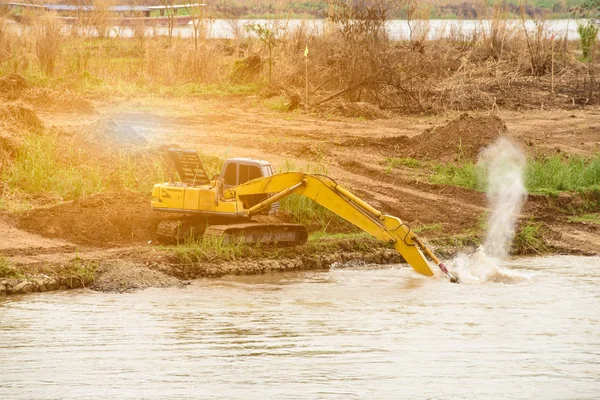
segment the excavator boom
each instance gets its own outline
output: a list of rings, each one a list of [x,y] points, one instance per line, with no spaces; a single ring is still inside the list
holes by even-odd
[[[224,199],[235,199],[246,195],[270,193],[276,193],[275,195],[247,210],[249,216],[258,211],[263,207],[267,207],[271,202],[276,201],[293,193],[307,197],[377,238],[394,245],[395,248],[416,271],[426,276],[432,276],[434,273],[421,250],[425,251],[440,267],[443,272],[453,279],[445,267],[413,232],[399,218],[383,214],[357,197],[348,190],[327,176],[301,173],[297,172],[286,172],[263,178],[255,179],[238,186],[229,189],[224,192]]]

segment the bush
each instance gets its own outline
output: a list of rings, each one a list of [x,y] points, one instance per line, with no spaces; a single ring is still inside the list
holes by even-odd
[[[591,60],[593,51],[595,44],[598,32],[598,28],[595,23],[590,20],[585,24],[578,23],[577,30],[580,37],[580,43],[583,56],[583,59],[587,61]]]

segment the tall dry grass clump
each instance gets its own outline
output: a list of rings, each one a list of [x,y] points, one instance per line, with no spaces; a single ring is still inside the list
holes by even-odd
[[[34,26],[35,38],[35,50],[37,58],[41,68],[47,75],[51,76],[53,75],[62,50],[61,43],[63,39],[63,35],[61,33],[61,25],[56,18],[49,16],[41,16],[36,22]]]
[[[521,5],[521,23],[522,31],[525,41],[532,75],[541,76],[550,73],[552,56],[551,50],[552,42],[551,34],[549,31],[548,22],[546,19],[535,16],[531,20],[527,20],[525,16],[524,7]],[[528,21],[533,22],[533,29],[529,29],[527,25]]]
[[[88,25],[95,30],[97,36],[101,39],[109,36],[111,27],[110,20],[110,7],[115,5],[115,0],[93,0],[92,3],[93,8],[91,12],[86,13],[88,20]]]
[[[509,15],[508,10],[506,5],[494,5],[490,13],[487,13],[485,22],[481,19],[481,45],[485,52],[485,57],[501,61],[505,44],[515,39],[515,32],[514,21],[507,19]]]

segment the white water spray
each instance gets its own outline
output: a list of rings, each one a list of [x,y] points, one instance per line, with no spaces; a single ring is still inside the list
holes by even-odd
[[[515,234],[515,229],[520,211],[527,197],[527,192],[524,185],[523,173],[526,165],[526,158],[522,151],[506,138],[500,137],[495,143],[484,149],[480,156],[478,164],[485,169],[487,178],[487,195],[489,204],[492,208],[492,212],[488,220],[488,226],[486,239],[484,247],[487,254],[499,259],[506,259]]]
[[[524,185],[524,169],[526,165],[526,158],[522,151],[507,138],[502,137],[481,152],[478,162],[478,167],[485,171],[487,182],[487,196],[489,205],[492,210],[488,220],[487,234],[484,246],[478,249],[476,253],[469,256],[459,255],[452,264],[456,268],[462,282],[469,283],[484,281],[513,281],[508,274],[501,273],[497,266],[508,257],[520,211],[527,197],[527,192]]]

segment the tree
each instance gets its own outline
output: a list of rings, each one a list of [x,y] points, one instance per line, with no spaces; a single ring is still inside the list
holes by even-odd
[[[269,83],[271,83],[272,76],[273,56],[273,49],[276,43],[276,39],[274,29],[266,24],[251,23],[245,27],[248,32],[253,32],[264,43],[268,50],[269,75],[268,76]]]

